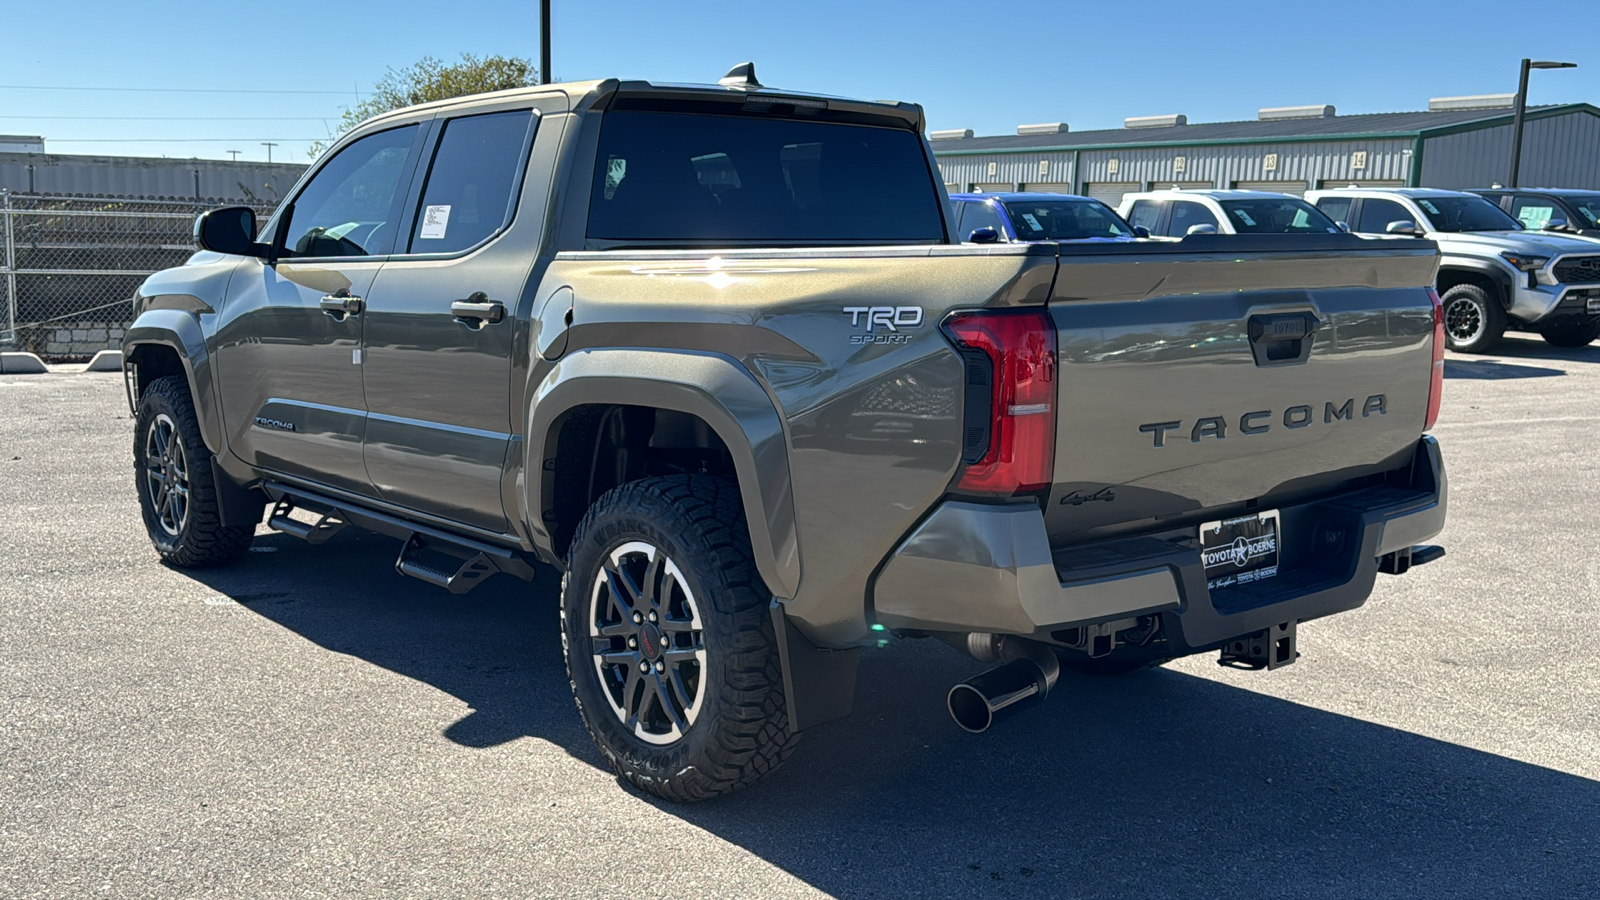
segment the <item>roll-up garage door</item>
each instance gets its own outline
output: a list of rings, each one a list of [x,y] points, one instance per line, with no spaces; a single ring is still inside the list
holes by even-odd
[[[1306,181],[1292,180],[1275,180],[1273,181],[1238,181],[1234,183],[1234,188],[1240,190],[1265,191],[1286,194],[1298,197],[1302,197],[1307,189]]]
[[[1215,183],[1208,181],[1151,181],[1150,190],[1180,189],[1185,190],[1209,190],[1215,188]]]
[[[1022,190],[1033,192],[1065,194],[1073,194],[1073,186],[1069,183],[1027,183],[1021,186]]]
[[[1352,187],[1363,188],[1394,188],[1407,186],[1405,181],[1397,179],[1391,180],[1328,179],[1319,181],[1319,189],[1332,189]]]
[[[1141,190],[1140,182],[1093,182],[1085,184],[1085,194],[1090,197],[1101,201],[1114,208],[1119,207],[1124,194]]]
[[[973,186],[973,191],[990,193],[1001,192],[1010,192],[1014,190],[1014,183],[975,183]]]

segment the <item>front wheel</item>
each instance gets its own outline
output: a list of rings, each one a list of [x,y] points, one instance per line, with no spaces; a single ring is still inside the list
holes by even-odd
[[[177,376],[167,376],[153,380],[141,395],[135,426],[134,459],[137,491],[144,522],[153,545],[165,562],[184,568],[205,568],[236,562],[246,553],[254,536],[254,527],[229,527],[222,525],[220,504],[211,477],[212,454],[203,442],[186,380]]]
[[[1450,288],[1441,299],[1448,348],[1458,352],[1485,353],[1501,340],[1508,325],[1507,315],[1499,300],[1483,287],[1468,282]]]
[[[1563,348],[1577,348],[1586,346],[1600,336],[1600,318],[1588,318],[1578,319],[1574,318],[1559,324],[1544,328],[1540,332],[1545,341],[1553,346]]]
[[[593,740],[618,774],[640,789],[673,802],[703,800],[747,786],[783,763],[799,738],[789,727],[779,656],[769,610],[771,598],[755,571],[737,488],[728,480],[709,476],[670,476],[644,479],[614,488],[595,502],[578,527],[569,552],[561,602],[563,650],[576,703]]]

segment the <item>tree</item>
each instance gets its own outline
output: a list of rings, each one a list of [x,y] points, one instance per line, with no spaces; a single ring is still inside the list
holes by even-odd
[[[457,63],[448,65],[430,56],[404,69],[388,68],[384,77],[376,83],[370,96],[344,111],[340,123],[340,133],[347,132],[369,118],[396,109],[433,101],[538,84],[537,72],[530,59],[496,56],[478,57],[468,53]],[[315,158],[334,142],[331,138],[328,142],[318,141],[311,146],[310,155]]]

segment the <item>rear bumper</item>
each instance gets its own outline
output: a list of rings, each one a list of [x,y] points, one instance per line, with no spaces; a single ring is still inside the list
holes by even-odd
[[[896,550],[874,581],[870,595],[876,621],[889,628],[952,632],[977,631],[1042,636],[1052,631],[1147,614],[1162,614],[1168,641],[1180,649],[1199,650],[1278,624],[1312,619],[1359,607],[1370,594],[1382,556],[1425,541],[1442,531],[1446,509],[1446,480],[1437,441],[1425,436],[1418,444],[1405,484],[1368,487],[1314,502],[1280,508],[1282,533],[1280,575],[1260,582],[1212,592],[1207,588],[1194,527],[1052,551],[1040,510],[1034,504],[997,506],[955,501],[943,502]]]

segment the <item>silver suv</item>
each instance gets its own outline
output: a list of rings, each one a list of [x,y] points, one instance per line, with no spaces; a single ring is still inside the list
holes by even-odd
[[[1349,189],[1310,191],[1305,197],[1333,220],[1347,223],[1355,233],[1374,236],[1424,236],[1438,243],[1442,257],[1436,285],[1443,302],[1449,347],[1461,352],[1486,352],[1498,343],[1507,329],[1536,332],[1555,347],[1581,347],[1600,337],[1600,241],[1574,236],[1525,231],[1522,224],[1482,197],[1464,192],[1417,188]]]

